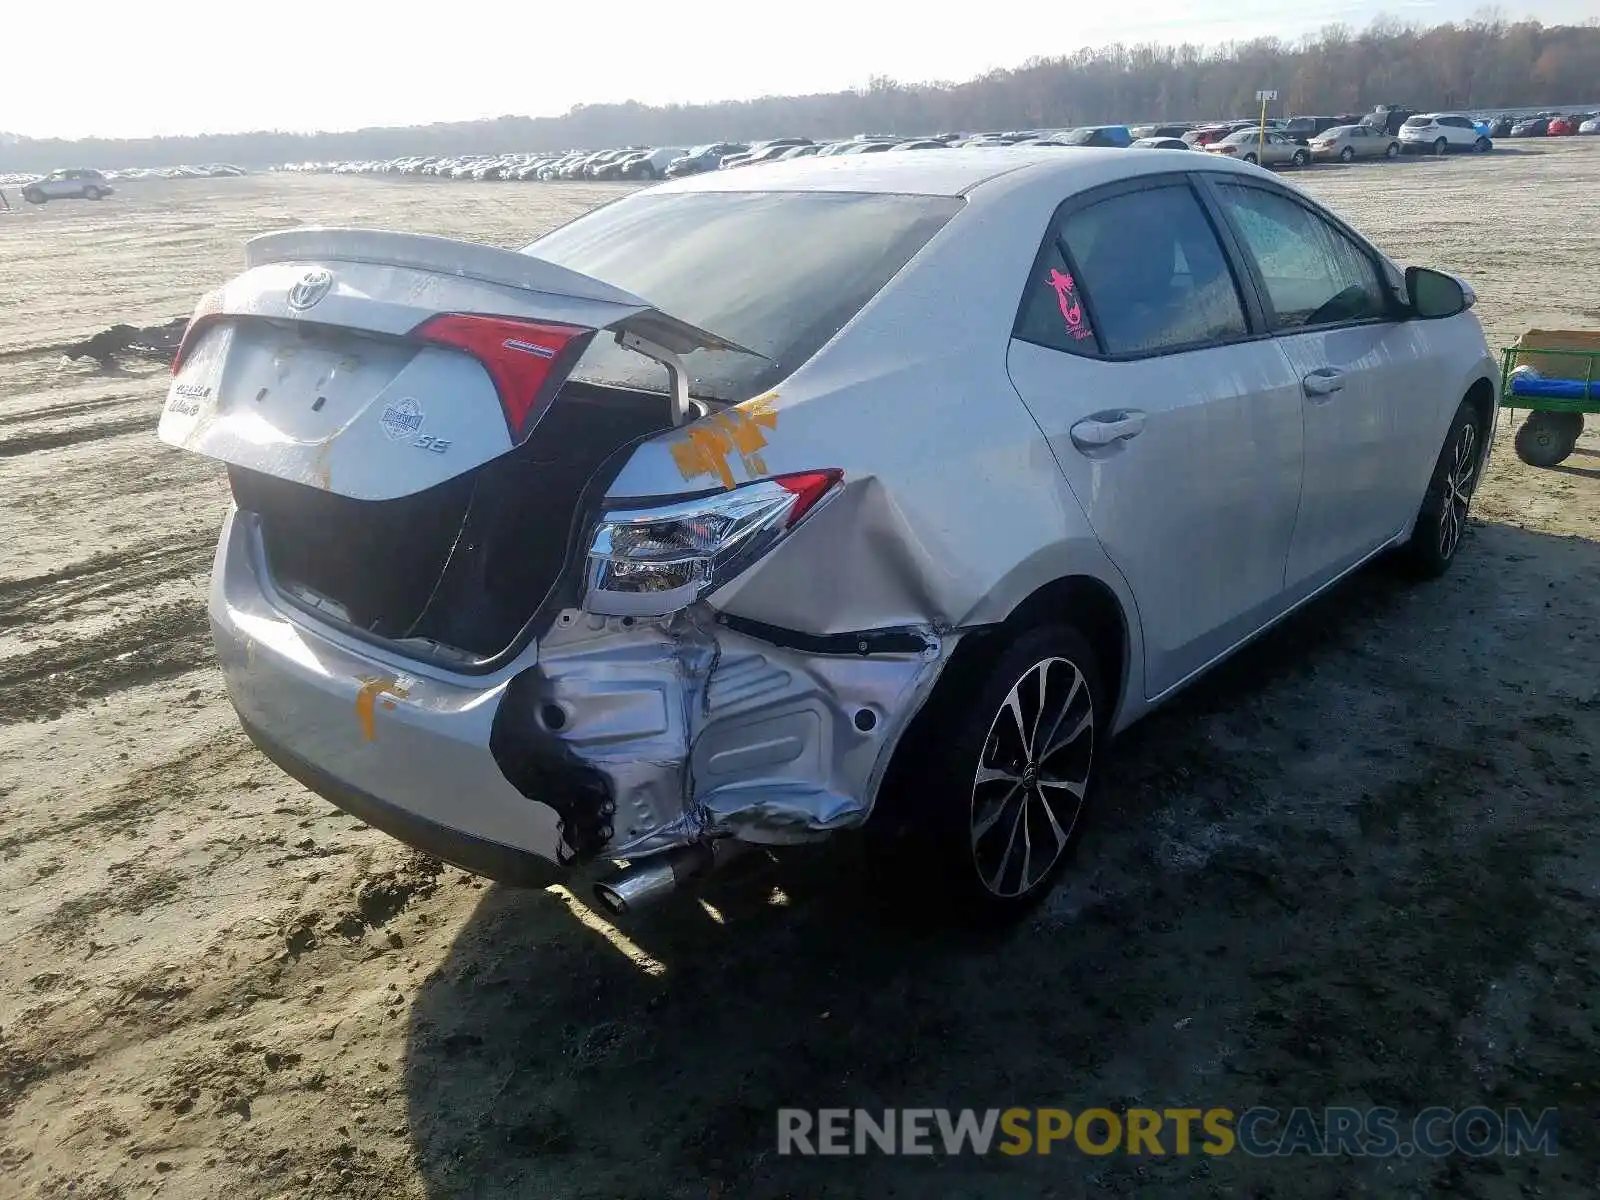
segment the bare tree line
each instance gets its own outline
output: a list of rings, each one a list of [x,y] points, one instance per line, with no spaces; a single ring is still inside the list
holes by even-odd
[[[668,145],[788,135],[823,137],[866,131],[908,134],[1249,115],[1257,88],[1276,89],[1282,113],[1357,113],[1383,102],[1442,108],[1484,108],[1587,103],[1600,97],[1600,21],[1567,27],[1493,19],[1417,28],[1384,17],[1359,33],[1338,24],[1292,44],[1272,37],[1215,46],[1114,44],[998,70],[961,83],[906,84],[879,77],[860,90],[657,108],[635,102],[576,106],[563,116],[544,118],[508,116],[490,120],[311,134],[260,132],[130,140],[20,140],[0,146],[0,170],[46,170],[68,164],[114,167],[229,162],[252,166],[307,160],[382,159],[403,155],[550,150],[635,144]]]

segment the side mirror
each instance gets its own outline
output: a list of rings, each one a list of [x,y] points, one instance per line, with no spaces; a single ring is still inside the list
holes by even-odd
[[[1475,295],[1461,279],[1443,272],[1412,266],[1405,270],[1405,283],[1408,301],[1414,315],[1422,319],[1438,319],[1454,316],[1471,307],[1475,300]]]

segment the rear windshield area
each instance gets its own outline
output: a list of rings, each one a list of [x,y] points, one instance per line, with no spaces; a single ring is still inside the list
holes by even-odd
[[[768,389],[805,362],[858,312],[963,205],[958,197],[868,193],[810,192],[654,192],[646,190],[592,211],[525,247],[522,251],[633,292],[664,312],[758,352],[763,358],[722,351],[697,351],[685,357],[692,395],[720,401],[741,401]],[[609,334],[596,338],[572,375],[586,382],[665,392],[669,386],[665,367],[617,346]]]

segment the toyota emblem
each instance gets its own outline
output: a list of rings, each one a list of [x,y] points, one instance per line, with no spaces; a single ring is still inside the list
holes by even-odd
[[[287,300],[289,307],[297,311],[304,311],[318,304],[330,291],[333,283],[332,272],[322,268],[316,268],[306,272],[288,291]]]

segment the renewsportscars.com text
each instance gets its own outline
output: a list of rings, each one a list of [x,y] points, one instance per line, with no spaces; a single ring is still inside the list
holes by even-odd
[[[1221,1155],[1411,1157],[1557,1154],[1557,1112],[1477,1107],[1454,1109],[1440,1106],[1404,1118],[1394,1109],[1341,1107],[1277,1109],[1258,1107],[1238,1111],[1226,1108],[1088,1108],[1075,1112],[1058,1108],[959,1109],[915,1108],[877,1110],[787,1108],[778,1110],[778,1153],[784,1155],[1046,1155],[1056,1152],[1095,1155]]]

